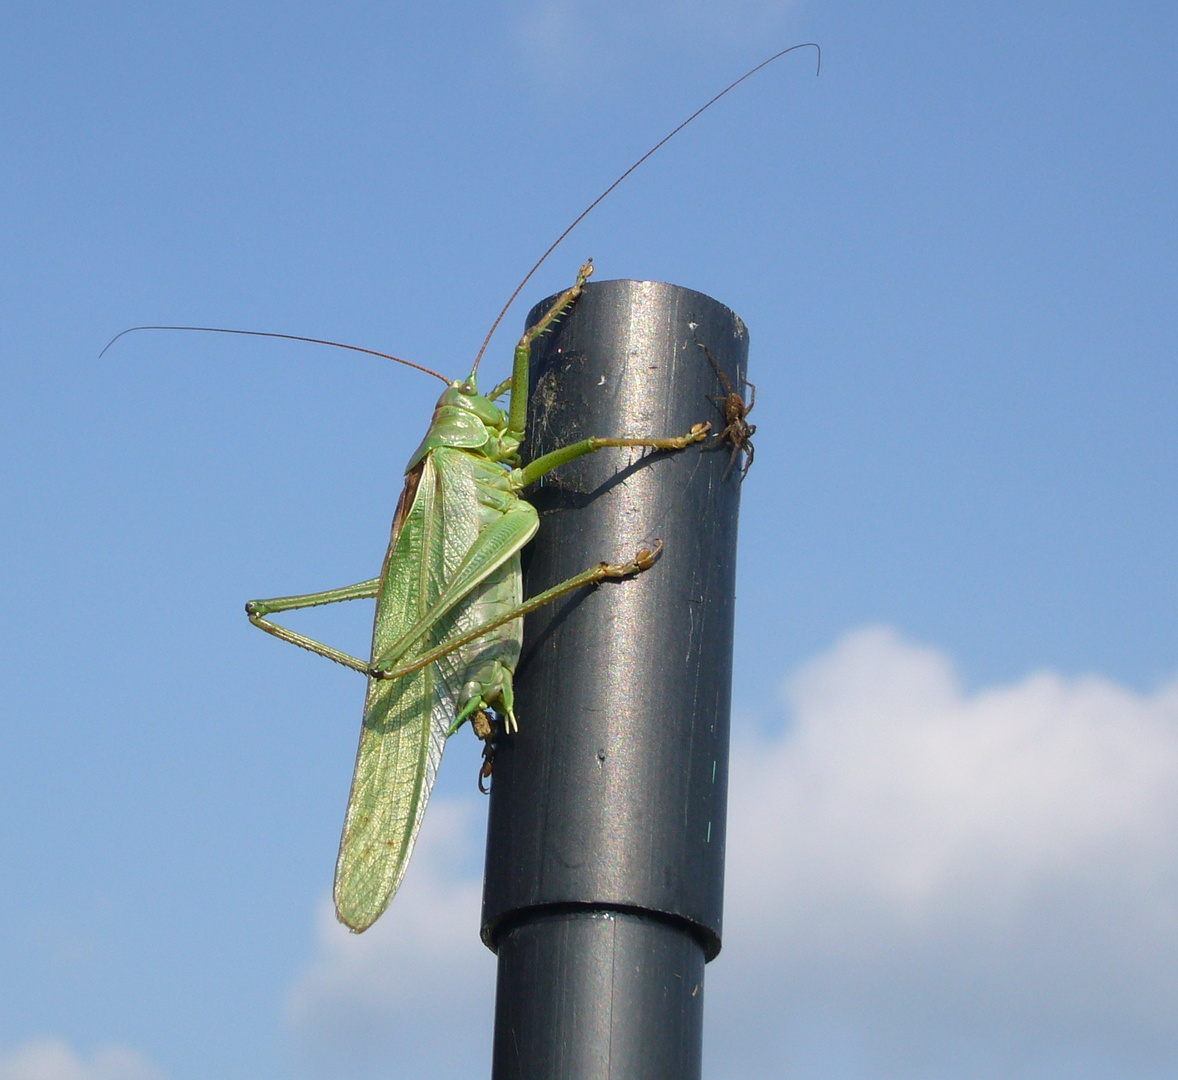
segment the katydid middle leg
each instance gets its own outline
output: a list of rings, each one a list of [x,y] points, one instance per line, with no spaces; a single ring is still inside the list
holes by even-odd
[[[690,432],[683,436],[661,438],[591,437],[547,453],[536,459],[522,469],[513,470],[512,485],[521,489],[537,481],[553,469],[585,455],[607,447],[638,447],[659,450],[678,450],[705,439],[711,428],[710,421],[695,424]]]

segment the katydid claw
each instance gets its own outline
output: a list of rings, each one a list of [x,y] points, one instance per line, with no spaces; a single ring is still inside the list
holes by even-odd
[[[599,563],[599,572],[603,578],[625,578],[650,569],[660,556],[664,546],[662,540],[655,540],[653,548],[644,547],[639,549],[632,560],[626,563],[613,564]]]
[[[637,552],[633,561],[640,572],[649,569],[661,555],[664,546],[661,539],[656,539],[653,548],[642,548]]]

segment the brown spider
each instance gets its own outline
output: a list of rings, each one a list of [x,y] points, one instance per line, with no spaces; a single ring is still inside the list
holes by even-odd
[[[734,389],[726,375],[705,345],[699,344],[724,386],[727,395],[723,398],[709,397],[718,407],[727,426],[718,433],[711,449],[718,449],[726,439],[732,443],[732,454],[723,478],[726,481],[741,449],[745,452],[745,460],[741,475],[741,482],[746,477],[754,458],[754,448],[750,438],[756,432],[756,425],[747,424],[746,418],[755,406],[756,386],[744,378],[740,381],[752,391],[747,407],[743,398]]]

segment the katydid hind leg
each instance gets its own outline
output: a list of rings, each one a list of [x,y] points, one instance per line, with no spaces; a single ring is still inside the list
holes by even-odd
[[[660,556],[663,549],[662,541],[656,541],[652,548],[641,548],[629,562],[612,564],[603,562],[565,580],[527,600],[498,617],[450,639],[424,653],[415,656],[408,663],[387,669],[374,667],[369,673],[379,679],[398,679],[418,671],[513,620],[523,617],[568,593],[584,587],[595,585],[605,580],[630,577],[651,568]],[[451,734],[460,726],[457,722],[446,734]]]
[[[375,578],[346,587],[309,594],[249,601],[245,607],[248,618],[253,625],[282,640],[364,673],[369,669],[367,662],[270,621],[265,616],[276,613],[302,609],[358,599],[370,599],[376,597],[380,586],[380,578]]]

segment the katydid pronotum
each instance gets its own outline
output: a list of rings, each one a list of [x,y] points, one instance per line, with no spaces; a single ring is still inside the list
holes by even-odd
[[[610,579],[626,578],[651,568],[661,552],[661,542],[637,551],[629,561],[599,564],[524,602],[519,553],[538,530],[538,515],[519,493],[554,468],[606,446],[678,451],[705,440],[712,424],[699,422],[688,432],[667,437],[594,437],[554,451],[523,466],[518,450],[525,439],[530,344],[575,303],[593,269],[591,261],[582,266],[575,282],[522,337],[515,350],[512,375],[484,397],[477,390],[477,369],[493,333],[529,279],[576,225],[645,160],[714,103],[767,64],[809,43],[783,50],[741,76],[685,120],[627,169],[564,230],[524,277],[487,333],[468,378],[456,382],[419,365],[357,346],[340,346],[385,357],[429,373],[447,383],[423,442],[409,460],[381,575],[354,585],[318,593],[248,602],[249,621],[268,633],[366,674],[368,685],[361,736],[336,869],[334,891],[337,917],[356,933],[367,929],[385,910],[404,877],[448,737],[468,720],[486,743],[484,778],[489,769],[495,727],[487,716],[492,712],[507,733],[516,729],[512,679],[522,646],[522,616],[568,592]],[[376,599],[371,659],[362,660],[271,621],[270,615],[355,599]],[[338,344],[294,335],[204,327],[134,327],[140,329],[202,330]],[[735,430],[729,414],[724,436],[751,461],[750,427]],[[494,403],[508,390],[511,398],[507,410]]]

